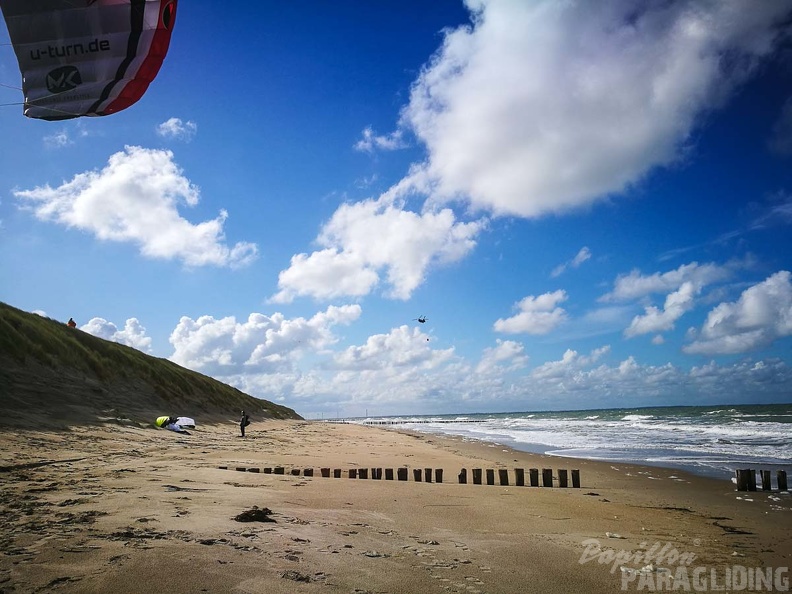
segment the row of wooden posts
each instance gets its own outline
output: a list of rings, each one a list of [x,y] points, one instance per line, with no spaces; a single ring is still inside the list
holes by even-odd
[[[554,478],[553,469],[541,469],[541,487],[554,487],[554,479],[558,487],[565,488],[570,486],[569,481],[571,474],[571,488],[580,488],[580,471],[576,469],[571,470],[559,469]],[[442,483],[444,472],[442,468],[412,468],[413,482]],[[526,485],[525,469],[515,467],[513,485],[540,487],[540,470],[535,468],[528,469],[528,484]],[[383,468],[352,468],[347,471],[347,478],[383,480]],[[472,484],[479,484],[495,485],[496,470],[475,468],[471,472]],[[285,475],[287,470],[283,467],[240,467],[235,467],[235,471]],[[497,469],[498,485],[510,486],[509,469]],[[313,477],[314,468],[292,468],[288,474],[295,476]],[[332,474],[333,478],[342,478],[343,469],[320,468],[321,476],[327,478]],[[397,481],[408,481],[409,467],[395,468]],[[459,484],[468,484],[468,469],[462,469],[457,477]],[[384,480],[394,480],[394,468],[384,468]],[[219,466],[220,469],[228,469],[228,466]]]
[[[757,491],[756,471],[753,469],[737,469],[736,472],[737,491]],[[772,491],[772,470],[760,470],[761,483],[763,491]],[[780,491],[788,491],[787,476],[786,471],[782,470],[777,470],[777,489]]]

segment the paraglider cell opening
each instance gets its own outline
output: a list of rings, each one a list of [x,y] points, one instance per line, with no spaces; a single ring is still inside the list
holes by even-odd
[[[162,15],[162,23],[165,28],[166,29],[170,30],[173,22],[174,10],[174,6],[172,2],[170,2],[163,8]]]

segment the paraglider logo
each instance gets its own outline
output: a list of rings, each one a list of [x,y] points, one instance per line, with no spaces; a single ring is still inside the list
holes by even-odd
[[[72,90],[82,83],[82,79],[79,70],[73,66],[64,66],[55,69],[49,72],[46,77],[46,84],[49,91],[54,94],[60,93]]]

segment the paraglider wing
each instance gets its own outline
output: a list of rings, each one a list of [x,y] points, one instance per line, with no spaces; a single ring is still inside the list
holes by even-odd
[[[141,98],[159,71],[168,49],[178,0],[0,0],[0,4],[19,64],[23,82],[24,103],[23,112],[28,117],[49,120],[60,120],[83,116],[100,116],[112,114],[127,108]]]
[[[194,419],[187,417],[180,417],[182,416],[176,418],[176,423],[182,427],[187,428],[192,428],[194,429],[196,425]]]
[[[170,430],[179,433],[189,435],[189,432],[186,431],[184,427],[187,426],[194,428],[195,424],[194,420],[190,418],[184,417],[161,416],[156,419],[155,424],[158,427]],[[181,419],[185,421],[184,425],[180,423]]]

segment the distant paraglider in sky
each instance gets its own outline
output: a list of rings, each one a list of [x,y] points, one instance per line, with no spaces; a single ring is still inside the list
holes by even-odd
[[[178,0],[0,0],[0,4],[21,71],[24,100],[23,112],[26,117],[48,120],[61,120],[84,116],[104,116],[126,109],[141,98],[158,73],[168,50]]]
[[[417,321],[422,324],[426,322],[427,321],[427,317],[423,315],[422,315],[412,320]]]

